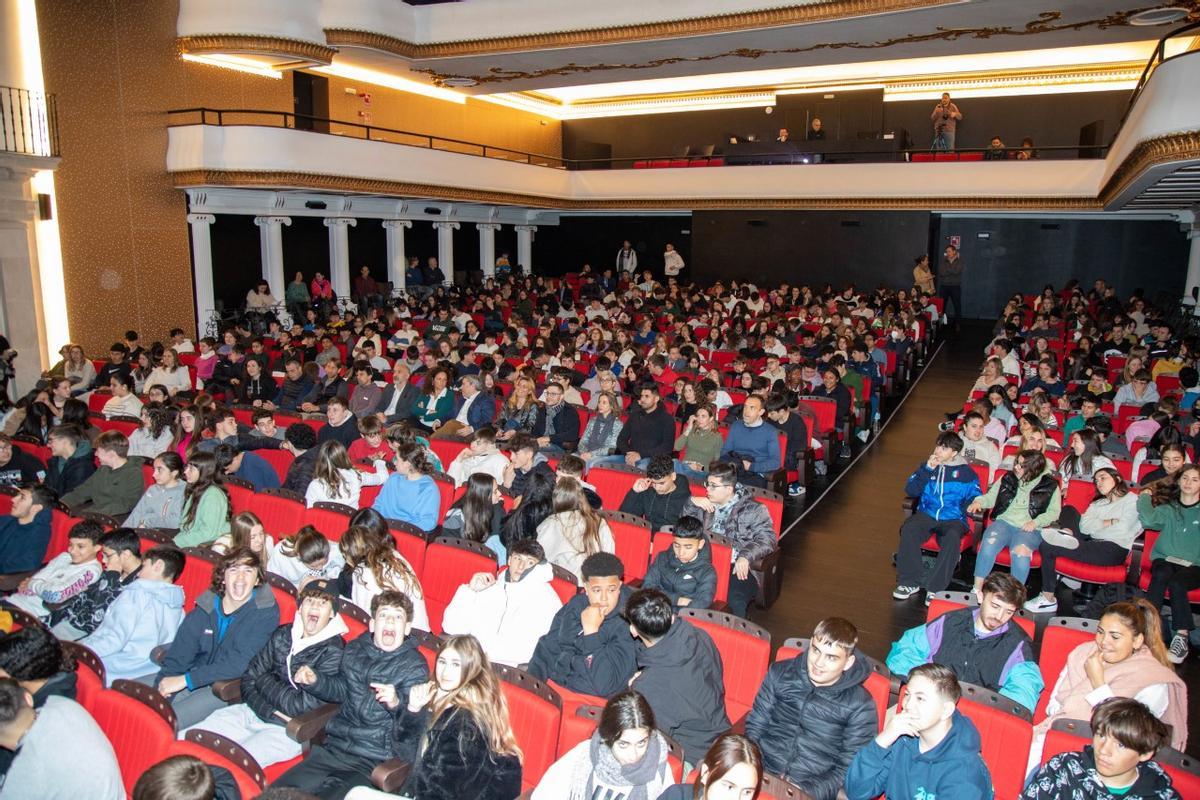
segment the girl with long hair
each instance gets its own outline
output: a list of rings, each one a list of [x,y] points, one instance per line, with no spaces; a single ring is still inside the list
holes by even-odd
[[[679,784],[670,788],[660,796],[658,800],[750,800],[756,796],[761,787],[763,771],[761,751],[754,742],[740,734],[726,733],[716,739],[699,765],[695,784]]]
[[[676,470],[688,477],[704,478],[712,461],[719,459],[723,441],[717,427],[717,409],[710,402],[698,407],[692,416],[687,421],[680,435],[675,440],[674,446],[682,458],[676,461]]]
[[[153,458],[169,450],[173,437],[172,425],[173,419],[172,411],[156,403],[150,403],[143,406],[141,414],[142,425],[130,435],[128,455],[146,458]]]
[[[595,403],[595,413],[591,415],[578,444],[578,454],[589,468],[598,460],[615,453],[618,438],[623,427],[619,412],[619,405],[615,395],[608,391],[602,391],[593,396]]]
[[[1174,481],[1160,481],[1139,497],[1137,507],[1142,523],[1146,528],[1161,531],[1151,551],[1151,579],[1146,596],[1154,608],[1158,609],[1169,595],[1174,635],[1170,645],[1170,661],[1181,664],[1186,658],[1189,650],[1188,635],[1192,627],[1192,613],[1187,592],[1200,587],[1200,537],[1197,532],[1200,521],[1200,466],[1188,464],[1179,469]]]
[[[267,570],[288,579],[299,591],[310,581],[315,579],[338,580],[345,563],[340,551],[322,533],[312,526],[305,526],[292,536],[286,537],[272,547],[268,556]]]
[[[312,478],[305,492],[306,507],[311,508],[319,502],[334,502],[354,509],[358,507],[362,486],[382,485],[389,478],[386,463],[381,460],[374,461],[374,472],[368,473],[355,469],[349,458],[345,446],[338,440],[332,439],[323,443],[319,449]]]
[[[71,382],[73,389],[73,394],[78,394],[87,390],[96,379],[96,370],[90,359],[87,358],[81,345],[71,344],[68,348],[67,358],[64,365],[64,375]]]
[[[1100,469],[1114,467],[1113,462],[1101,452],[1099,439],[1094,430],[1085,427],[1070,434],[1068,453],[1059,466],[1059,475],[1064,482],[1071,480],[1091,480],[1095,472]]]
[[[555,487],[555,478],[553,474],[537,470],[531,470],[520,499],[520,504],[507,515],[502,522],[500,535],[502,547],[507,551],[518,541],[537,538],[537,531],[542,522],[553,513],[553,498]]]
[[[152,470],[153,482],[146,490],[122,525],[126,528],[137,528],[175,529],[180,526],[186,485],[181,479],[184,468],[182,459],[173,451],[169,450],[154,457]]]
[[[509,439],[519,432],[531,432],[536,421],[539,405],[536,398],[536,388],[533,380],[523,376],[514,380],[512,392],[501,407],[497,424],[500,431],[496,438],[503,441]]]
[[[273,538],[266,534],[261,521],[253,512],[243,511],[233,517],[230,524],[230,534],[221,537],[210,546],[214,552],[222,553],[241,548],[247,548],[258,556],[265,571],[275,544]]]
[[[1150,484],[1163,480],[1173,480],[1180,470],[1188,461],[1187,452],[1183,444],[1168,444],[1163,446],[1160,455],[1161,463],[1157,468],[1141,476],[1139,483],[1145,488],[1150,488]]]
[[[396,472],[385,481],[372,506],[384,517],[410,523],[426,531],[432,531],[438,523],[438,515],[440,508],[440,491],[431,476],[433,469],[421,447],[415,444],[406,444],[397,449],[393,462]]]
[[[173,433],[171,447],[182,459],[186,459],[188,452],[194,440],[198,441],[197,411],[191,407],[181,408],[177,415],[172,429]]]
[[[187,485],[184,492],[184,504],[178,533],[174,538],[174,543],[181,548],[208,544],[229,533],[231,505],[221,472],[218,468],[215,455],[210,452],[195,452],[187,463],[184,474]]]
[[[615,552],[615,541],[607,522],[594,511],[583,492],[582,486],[578,480],[568,477],[558,479],[553,496],[553,513],[537,527],[537,539],[545,551],[547,560],[566,569],[575,575],[582,585],[580,568],[587,556],[600,551]]]
[[[370,613],[372,599],[384,591],[401,591],[412,601],[414,609],[412,623],[415,627],[428,632],[430,628],[424,596],[419,580],[411,566],[395,548],[390,538],[385,542],[361,526],[350,526],[339,542],[339,549],[351,574],[351,592],[349,598],[359,608]]]
[[[504,510],[499,484],[492,475],[476,472],[467,479],[463,496],[455,501],[442,524],[444,534],[457,536],[480,543],[486,543],[494,540],[498,545]]]

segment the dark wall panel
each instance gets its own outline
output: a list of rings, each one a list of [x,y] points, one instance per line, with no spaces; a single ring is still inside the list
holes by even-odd
[[[282,227],[282,242],[284,271],[287,282],[291,282],[296,272],[300,271],[304,274],[305,280],[310,282],[316,272],[321,272],[327,279],[331,277],[329,257],[329,244],[328,229],[324,224],[324,219],[319,217],[302,217],[294,216],[290,226],[286,225]]]
[[[240,306],[262,275],[260,240],[259,228],[254,224],[254,217],[246,215],[217,214],[210,230],[213,266],[213,279],[217,303],[226,308]],[[202,320],[200,327],[204,329],[206,322]]]
[[[387,255],[386,232],[379,219],[358,219],[356,225],[347,227],[350,273],[351,279],[358,277],[362,266],[369,266],[372,277],[377,281],[384,283],[387,279]]]
[[[562,217],[559,226],[540,226],[534,235],[533,260],[538,274],[557,275],[578,270],[587,262],[597,271],[613,267],[617,251],[621,248],[623,240],[628,239],[638,254],[639,268],[649,268],[662,277],[662,256],[667,242],[672,243],[690,267],[692,248],[690,231],[692,224],[689,216],[651,217]],[[515,264],[515,251],[512,255]]]

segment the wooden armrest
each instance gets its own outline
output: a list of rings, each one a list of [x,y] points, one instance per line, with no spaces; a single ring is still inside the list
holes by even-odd
[[[906,516],[911,516],[916,510],[918,502],[918,498],[906,496],[902,500],[901,507]]]
[[[398,759],[389,759],[376,766],[371,772],[371,782],[376,788],[389,793],[396,793],[403,785],[411,771],[411,763]]]
[[[220,699],[228,703],[235,704],[241,702],[240,679],[230,679],[226,680],[215,681],[211,686],[213,694]]]
[[[319,734],[323,734],[326,723],[341,707],[336,704],[325,704],[293,718],[286,726],[287,735],[293,740],[303,744],[313,741]]]
[[[156,647],[151,651],[150,658],[153,663],[160,665],[164,662],[166,655],[170,648],[172,643],[166,643]]]

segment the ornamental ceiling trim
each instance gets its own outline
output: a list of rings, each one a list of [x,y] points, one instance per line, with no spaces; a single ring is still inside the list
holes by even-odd
[[[180,54],[203,55],[244,54],[283,58],[295,63],[280,65],[285,67],[301,66],[330,65],[337,50],[333,47],[316,43],[283,37],[234,34],[203,34],[190,36],[177,37],[176,41]]]

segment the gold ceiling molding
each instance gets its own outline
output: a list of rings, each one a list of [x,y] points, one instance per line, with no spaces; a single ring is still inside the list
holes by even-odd
[[[376,32],[338,28],[325,28],[327,42],[334,46],[353,46],[374,49],[414,60],[461,57],[508,52],[591,46],[724,33],[833,21],[848,18],[959,4],[962,0],[824,0],[815,3],[704,17],[631,25],[426,44],[418,44]]]
[[[642,62],[580,64],[572,62],[559,66],[533,70],[513,70],[494,67],[481,74],[450,73],[428,68],[413,70],[431,77],[435,85],[444,85],[447,79],[469,79],[480,85],[505,83],[515,81],[536,81],[550,78],[616,71],[634,71],[651,70],[680,63],[702,63],[726,59],[758,59],[764,56],[795,55],[830,50],[866,50],[883,49],[902,44],[917,44],[935,41],[953,42],[962,39],[985,39],[1032,36],[1047,33],[1093,29],[1099,30],[1128,25],[1128,19],[1137,13],[1166,5],[1188,9],[1191,19],[1200,18],[1200,0],[1176,0],[1170,4],[1156,3],[1085,20],[1066,21],[1062,11],[1042,12],[1022,26],[936,27],[933,31],[868,42],[848,41],[818,43],[802,47],[780,48],[741,48],[705,55],[665,57]],[[327,30],[327,40],[333,43],[334,39]]]
[[[216,55],[239,54],[274,57],[288,59],[289,63],[277,65],[281,68],[299,67],[331,64],[336,51],[334,47],[312,42],[273,36],[230,34],[203,34],[190,36],[177,37],[176,42],[180,53],[194,55]]]

